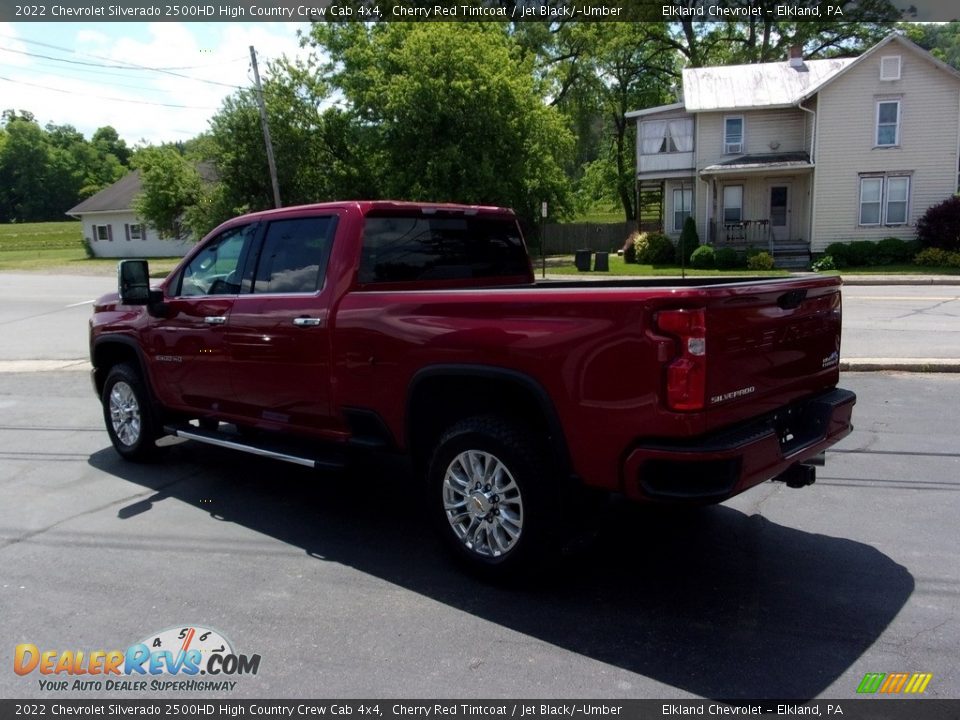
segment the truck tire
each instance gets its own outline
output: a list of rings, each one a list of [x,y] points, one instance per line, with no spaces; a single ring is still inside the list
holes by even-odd
[[[155,443],[160,434],[151,411],[151,404],[145,384],[139,372],[128,364],[118,364],[110,369],[105,381],[101,397],[106,428],[114,448],[124,459],[136,462],[145,462],[153,459],[160,453]]]
[[[560,494],[551,470],[555,465],[531,431],[497,416],[477,416],[459,421],[443,433],[432,454],[427,473],[431,510],[442,538],[455,555],[472,570],[490,579],[512,578],[550,551],[556,526],[560,524]]]

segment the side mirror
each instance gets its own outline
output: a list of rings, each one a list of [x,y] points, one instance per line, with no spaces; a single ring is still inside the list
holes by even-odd
[[[152,301],[149,280],[149,270],[147,260],[121,260],[118,266],[118,290],[121,303],[128,305],[148,305]]]

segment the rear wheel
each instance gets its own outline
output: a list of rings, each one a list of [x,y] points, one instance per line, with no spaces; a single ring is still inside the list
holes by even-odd
[[[145,385],[138,371],[128,364],[119,364],[110,369],[105,382],[101,398],[106,428],[115,450],[127,460],[142,462],[152,459],[159,453],[155,441],[160,436],[151,412],[149,398]]]
[[[442,537],[453,552],[473,569],[491,577],[509,576],[530,565],[551,549],[553,536],[559,523],[559,492],[549,455],[527,429],[495,416],[480,416],[458,422],[443,434],[434,451],[429,466],[428,476],[434,516]]]

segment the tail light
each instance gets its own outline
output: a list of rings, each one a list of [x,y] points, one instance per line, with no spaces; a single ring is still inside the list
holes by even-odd
[[[668,407],[673,410],[682,411],[692,411],[701,410],[705,407],[706,385],[706,326],[705,309],[689,309],[658,311],[655,320],[659,331],[678,339],[678,352],[667,368],[666,377],[666,398]]]

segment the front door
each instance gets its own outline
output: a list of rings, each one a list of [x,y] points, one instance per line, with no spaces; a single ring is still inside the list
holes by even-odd
[[[164,318],[156,321],[146,333],[146,345],[153,376],[153,384],[162,404],[202,414],[218,414],[233,394],[229,381],[229,358],[224,347],[226,325],[240,289],[238,276],[255,231],[255,225],[235,227],[225,231],[205,244],[166,289]]]
[[[790,185],[786,183],[776,183],[769,186],[769,216],[771,237],[775,241],[782,241],[789,240],[791,235]]]

